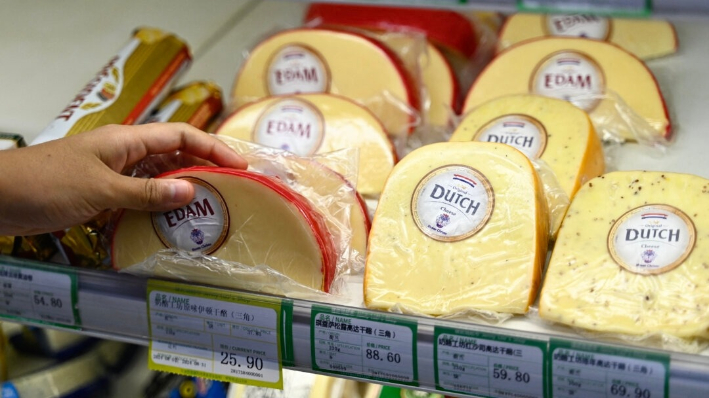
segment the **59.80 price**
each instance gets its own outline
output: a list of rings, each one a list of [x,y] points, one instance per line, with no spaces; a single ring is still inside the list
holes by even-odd
[[[237,354],[224,352],[220,352],[221,359],[220,363],[224,365],[228,365],[234,367],[241,367],[241,364],[239,363]],[[263,370],[263,362],[262,358],[250,356],[246,356],[246,368],[250,369]]]
[[[616,396],[622,397],[643,398],[651,398],[651,391],[647,389],[643,389],[639,387],[635,387],[631,394],[626,386],[619,384],[612,384],[610,390],[611,395]]]
[[[493,379],[507,380],[524,383],[526,384],[530,382],[531,378],[528,372],[515,371],[514,375],[504,369],[495,368],[493,371]]]

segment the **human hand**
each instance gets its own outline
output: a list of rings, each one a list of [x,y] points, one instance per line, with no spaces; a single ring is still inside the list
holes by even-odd
[[[123,208],[151,211],[167,211],[186,205],[194,198],[194,187],[187,181],[175,179],[140,179],[120,174],[148,155],[180,151],[218,166],[245,169],[248,163],[224,143],[200,130],[185,123],[153,123],[137,126],[109,125],[87,132],[33,146],[0,152],[0,235],[30,235],[60,230],[86,222],[105,210]]]

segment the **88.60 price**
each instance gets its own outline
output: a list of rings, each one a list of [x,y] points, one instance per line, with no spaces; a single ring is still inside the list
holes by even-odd
[[[365,354],[366,358],[372,360],[382,361],[386,360],[386,362],[393,363],[401,363],[401,355],[397,353],[388,352],[385,357],[379,350],[373,349],[366,349]]]
[[[220,363],[224,365],[228,365],[234,367],[241,367],[242,365],[238,359],[239,358],[237,354],[224,352],[220,352]],[[263,370],[263,359],[258,357],[250,356],[245,357],[246,362],[245,367],[248,369]]]

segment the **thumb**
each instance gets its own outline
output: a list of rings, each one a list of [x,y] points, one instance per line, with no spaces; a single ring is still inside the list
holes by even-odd
[[[118,203],[118,207],[137,210],[152,211],[165,211],[178,208],[187,204],[194,198],[195,192],[194,188],[191,183],[185,180],[177,179],[146,179],[122,176],[118,187],[119,197],[115,198]]]

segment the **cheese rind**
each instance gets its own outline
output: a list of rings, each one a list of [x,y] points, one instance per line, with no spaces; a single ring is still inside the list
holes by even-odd
[[[551,169],[552,173],[540,173],[546,187],[560,187],[566,196],[560,195],[554,190],[547,191],[547,201],[552,215],[551,226],[552,236],[556,235],[565,214],[568,201],[586,181],[603,174],[605,167],[605,161],[600,141],[587,114],[576,107],[565,101],[533,95],[513,95],[492,100],[473,109],[465,115],[449,141],[481,141],[507,143],[525,152],[531,160],[540,159]]]
[[[233,89],[232,98],[236,107],[272,95],[307,93],[328,93],[337,94],[350,98],[367,107],[384,125],[390,135],[403,136],[412,131],[418,116],[419,100],[415,84],[396,55],[385,46],[375,40],[359,34],[331,29],[302,29],[285,30],[268,38],[253,49],[239,71]],[[353,56],[358,61],[352,62]]]
[[[415,312],[436,315],[450,314],[467,311],[491,311],[503,313],[525,313],[535,297],[546,252],[548,232],[546,206],[538,178],[530,161],[519,151],[507,145],[475,142],[463,143],[441,143],[424,146],[407,155],[395,168],[390,176],[375,213],[369,241],[364,283],[365,302],[367,307],[388,310],[398,305]]]
[[[301,95],[270,97],[244,106],[228,116],[216,130],[217,134],[291,151],[300,156],[307,156],[355,147],[359,149],[358,178],[356,182],[358,191],[364,195],[378,195],[381,191],[388,175],[396,161],[393,145],[378,119],[365,108],[346,98],[328,94],[305,94]]]
[[[604,40],[617,45],[638,57],[642,59],[649,59],[668,55],[677,51],[677,36],[672,24],[666,21],[645,19],[633,19],[607,18],[591,15],[549,15],[520,13],[510,16],[506,20],[499,38],[498,45],[499,50],[503,50],[517,43],[527,40],[541,37],[550,36],[585,37],[598,40]]]
[[[238,170],[208,167],[193,167],[162,175],[171,178],[186,178],[195,184],[197,195],[194,203],[174,211],[161,213],[125,210],[117,223],[112,245],[113,268],[122,269],[140,262],[161,250],[170,247],[201,253],[246,265],[265,265],[305,286],[327,292],[334,277],[337,253],[322,217],[313,210],[304,198],[276,180],[259,174]],[[210,270],[193,269],[194,275],[208,274]]]
[[[633,335],[666,334],[685,338],[709,336],[709,292],[707,288],[709,248],[709,218],[703,205],[709,193],[709,180],[692,175],[662,172],[618,171],[588,181],[578,192],[563,223],[548,266],[540,299],[539,313],[542,318],[572,326],[601,332]]]
[[[540,38],[520,43],[500,53],[486,68],[477,79],[468,93],[463,108],[463,113],[491,99],[513,94],[536,93],[562,99],[571,98],[572,103],[587,111],[592,120],[603,123],[617,115],[619,103],[612,96],[617,93],[626,105],[649,125],[652,137],[636,137],[631,129],[624,126],[614,127],[622,138],[629,140],[660,138],[666,140],[671,139],[671,124],[662,94],[652,73],[643,62],[626,51],[614,45],[600,41],[574,38]]]

